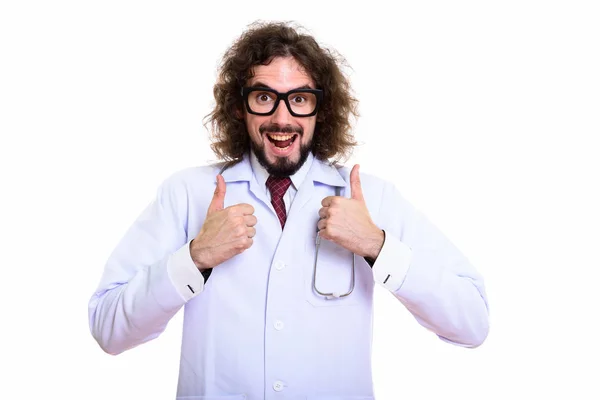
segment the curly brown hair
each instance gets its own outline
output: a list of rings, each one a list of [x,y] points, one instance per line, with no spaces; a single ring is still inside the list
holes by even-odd
[[[345,59],[334,50],[321,47],[311,35],[300,33],[301,27],[287,22],[255,22],[241,35],[225,53],[219,68],[218,80],[213,89],[216,104],[212,112],[206,116],[205,126],[210,123],[213,129],[211,136],[211,148],[220,160],[239,162],[250,147],[250,138],[242,117],[244,109],[241,89],[252,76],[253,67],[259,65],[268,65],[274,57],[293,57],[302,66],[315,82],[317,88],[323,90],[323,101],[318,112],[311,150],[316,158],[325,161],[331,159],[336,162],[349,157],[356,142],[351,131],[350,117],[358,118],[358,100],[352,95],[349,80],[341,70],[341,66],[347,66]]]

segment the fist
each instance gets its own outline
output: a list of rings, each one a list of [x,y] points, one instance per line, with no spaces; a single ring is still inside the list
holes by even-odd
[[[223,176],[217,175],[217,186],[207,212],[205,221],[200,231],[190,244],[190,252],[192,259],[200,271],[212,268],[243,252],[253,244],[253,238],[256,233],[255,226],[258,219],[253,215],[254,209],[252,205],[243,203],[224,208],[224,202],[226,187]]]
[[[321,203],[322,207],[319,211],[320,219],[317,226],[320,236],[345,248],[358,255],[375,260],[379,254],[384,240],[384,235],[382,230],[378,228],[372,220],[363,196],[359,172],[359,165],[355,165],[351,171],[350,177],[351,191],[351,199],[338,196],[330,196],[323,199]]]

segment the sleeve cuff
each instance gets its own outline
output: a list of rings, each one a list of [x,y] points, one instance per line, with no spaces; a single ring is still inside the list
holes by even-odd
[[[189,247],[191,240],[170,256],[167,266],[168,274],[171,281],[184,301],[187,302],[203,291],[204,287],[204,277],[198,269],[191,258]]]
[[[387,235],[384,244],[373,266],[372,267],[375,281],[390,291],[395,292],[401,287],[403,283],[410,266],[412,251],[410,247],[391,235]]]

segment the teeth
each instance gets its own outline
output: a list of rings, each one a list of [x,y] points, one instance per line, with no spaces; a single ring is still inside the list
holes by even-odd
[[[294,136],[292,135],[280,135],[268,134],[268,136],[274,140],[281,141],[283,141],[291,139]]]

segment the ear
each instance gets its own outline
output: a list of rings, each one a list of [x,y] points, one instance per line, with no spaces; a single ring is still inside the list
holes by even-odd
[[[235,118],[239,120],[243,120],[244,118],[244,114],[241,107],[236,107],[234,114],[235,114]]]

